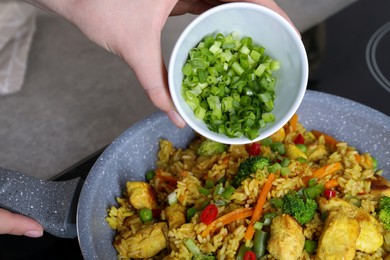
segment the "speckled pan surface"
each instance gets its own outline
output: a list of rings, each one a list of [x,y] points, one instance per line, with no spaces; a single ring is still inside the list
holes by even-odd
[[[107,208],[116,204],[115,197],[120,196],[125,186],[126,181],[130,180],[143,179],[146,171],[153,168],[160,137],[172,141],[177,147],[185,147],[194,135],[190,128],[178,129],[171,123],[165,115],[157,113],[129,129],[115,140],[106,150],[98,160],[92,169],[85,183],[80,197],[77,222],[80,245],[85,259],[116,259],[116,253],[111,244],[115,233],[109,228],[105,220]],[[379,165],[386,174],[390,174],[390,117],[370,108],[343,98],[313,91],[307,91],[298,112],[301,121],[307,129],[317,129],[333,135],[338,139],[346,141],[360,150],[370,152],[378,159]]]

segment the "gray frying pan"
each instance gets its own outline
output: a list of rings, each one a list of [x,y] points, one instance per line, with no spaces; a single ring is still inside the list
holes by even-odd
[[[106,209],[116,204],[115,198],[121,195],[125,187],[125,183],[130,180],[144,180],[144,175],[146,171],[154,168],[159,139],[164,138],[170,140],[178,147],[185,147],[193,137],[193,132],[190,128],[180,129],[176,128],[163,113],[157,113],[131,127],[114,141],[103,153],[92,168],[84,183],[76,179],[64,182],[48,182],[35,179],[26,175],[5,169],[0,169],[0,207],[35,218],[42,224],[47,232],[59,237],[78,237],[81,250],[85,259],[116,259],[116,252],[112,245],[114,234],[105,221]],[[346,99],[328,94],[308,90],[298,112],[300,120],[307,129],[316,129],[334,136],[338,139],[346,141],[361,151],[370,152],[377,160],[386,177],[390,177],[390,117],[368,107]]]

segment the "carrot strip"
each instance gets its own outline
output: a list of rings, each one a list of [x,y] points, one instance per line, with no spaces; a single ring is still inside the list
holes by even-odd
[[[314,178],[319,179],[324,177],[330,174],[334,174],[336,172],[341,169],[342,166],[340,162],[336,162],[324,166],[314,171],[314,172],[311,176],[307,176],[302,179],[305,185],[307,185],[309,180]]]
[[[215,231],[218,227],[223,226],[229,224],[234,221],[247,218],[251,216],[252,216],[253,212],[254,212],[253,208],[241,208],[236,210],[235,210],[228,213],[222,216],[215,220],[206,227],[201,233],[202,237],[206,237],[209,233]]]
[[[256,205],[250,222],[246,230],[244,237],[247,241],[251,240],[253,236],[255,231],[254,229],[254,225],[260,218],[262,214],[263,207],[265,203],[267,198],[267,194],[268,194],[272,187],[272,184],[275,179],[276,175],[274,173],[270,173],[272,174],[269,174],[267,180],[262,189]]]
[[[324,184],[324,188],[327,189],[331,189],[338,186],[339,184],[337,180],[336,179],[332,179],[328,181]]]
[[[332,150],[336,150],[336,144],[339,142],[334,138],[324,133],[316,130],[313,130],[311,131],[316,138],[319,138],[321,135],[324,136],[325,141],[328,146],[329,144],[329,146]]]
[[[293,132],[296,131],[298,122],[298,115],[296,114],[294,114],[290,120],[290,125]]]

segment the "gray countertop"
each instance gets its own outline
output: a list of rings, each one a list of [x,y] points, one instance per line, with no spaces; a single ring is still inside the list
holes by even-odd
[[[40,14],[37,18],[37,27],[29,55],[25,82],[22,89],[14,94],[0,97],[0,166],[23,172],[44,179],[50,179],[77,162],[109,144],[112,140],[135,122],[156,111],[146,96],[131,70],[116,57],[90,42],[74,27],[58,17]],[[355,1],[327,1],[327,8],[323,7],[323,1],[305,1],[311,3],[304,5],[301,0],[293,2],[284,0],[278,1],[301,31],[305,30]],[[162,35],[164,57],[169,57],[173,45],[182,30],[195,16],[187,15],[169,19]]]

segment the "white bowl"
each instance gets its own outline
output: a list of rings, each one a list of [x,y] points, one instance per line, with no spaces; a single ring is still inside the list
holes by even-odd
[[[300,37],[291,24],[287,22],[284,18],[275,12],[259,5],[248,3],[228,3],[213,8],[196,17],[186,28],[179,37],[173,49],[169,64],[168,77],[170,92],[176,109],[190,127],[203,136],[215,141],[228,144],[245,144],[263,139],[273,134],[285,124],[297,110],[303,98],[306,89],[308,77],[308,64],[306,52]],[[210,131],[204,122],[196,118],[193,111],[183,98],[181,90],[183,77],[182,68],[187,60],[190,49],[194,47],[207,35],[214,35],[218,33],[229,34],[237,31],[241,37],[248,36],[252,38],[253,42],[264,47],[266,54],[280,63],[280,69],[274,73],[276,79],[274,108],[272,112],[275,116],[275,122],[269,124],[259,130],[259,135],[256,139],[251,140],[244,136],[235,138],[231,138],[224,135]]]

